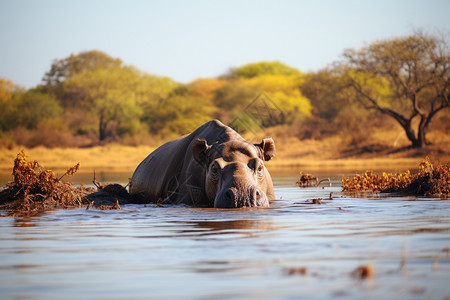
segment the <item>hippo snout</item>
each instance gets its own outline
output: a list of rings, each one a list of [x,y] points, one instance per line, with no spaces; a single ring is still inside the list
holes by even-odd
[[[258,207],[256,206],[264,207],[268,207],[269,203],[268,199],[264,192],[258,187],[251,187],[244,189],[240,189],[235,187],[231,187],[222,190],[218,193],[215,199],[214,204],[214,208],[229,208],[252,207]]]

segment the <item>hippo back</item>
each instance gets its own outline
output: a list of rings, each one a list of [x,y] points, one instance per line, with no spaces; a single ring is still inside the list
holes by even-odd
[[[219,121],[215,120],[206,123],[190,134],[178,138],[164,144],[158,148],[144,159],[135,170],[130,183],[130,194],[141,197],[153,202],[170,198],[172,203],[183,202],[185,196],[190,196],[191,190],[186,191],[185,185],[190,182],[189,186],[202,186],[202,169],[192,157],[192,143],[198,138],[206,139],[210,143],[217,143],[218,138],[225,142],[230,139],[230,129]],[[237,134],[238,138],[242,138]]]

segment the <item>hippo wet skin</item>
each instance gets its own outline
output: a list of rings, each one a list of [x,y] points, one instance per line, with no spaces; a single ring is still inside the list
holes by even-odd
[[[268,207],[270,201],[275,199],[272,180],[270,175],[264,164],[274,156],[275,150],[275,145],[272,138],[264,138],[260,144],[252,144],[248,142],[232,129],[217,120],[212,120],[202,125],[192,133],[173,140],[159,147],[141,162],[135,171],[130,182],[130,194],[134,197],[140,198],[150,202],[164,201],[165,203],[184,204],[196,206],[223,208],[256,207]]]

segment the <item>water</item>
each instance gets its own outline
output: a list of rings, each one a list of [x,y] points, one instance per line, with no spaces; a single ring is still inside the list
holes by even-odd
[[[70,299],[74,298],[105,299],[244,299],[252,298],[273,299],[444,299],[450,297],[450,257],[447,250],[450,245],[450,201],[424,198],[376,198],[360,199],[340,197],[339,176],[332,177],[333,187],[300,189],[294,185],[296,177],[274,177],[277,198],[268,209],[217,210],[192,208],[180,206],[158,207],[151,205],[124,205],[121,210],[107,211],[93,209],[55,210],[39,217],[25,218],[0,217],[0,295],[2,299]],[[373,276],[365,280],[351,275],[358,266],[373,266]],[[330,191],[334,196],[334,200],[322,200],[322,204],[308,204],[312,198],[329,198]],[[299,268],[304,268],[305,274],[289,274]]]

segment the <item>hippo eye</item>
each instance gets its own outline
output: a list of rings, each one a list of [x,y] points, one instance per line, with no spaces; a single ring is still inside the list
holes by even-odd
[[[264,166],[265,165],[261,164],[256,168],[256,173],[258,180],[262,180],[264,177]]]
[[[214,162],[211,167],[210,170],[210,177],[213,182],[217,182],[219,178],[220,170],[220,166],[216,163],[218,162]]]

